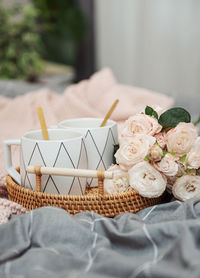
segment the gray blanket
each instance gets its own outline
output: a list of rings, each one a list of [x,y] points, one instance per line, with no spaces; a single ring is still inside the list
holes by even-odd
[[[111,219],[92,213],[82,213],[72,217],[62,209],[46,207],[29,212],[25,215],[15,216],[7,223],[0,225],[0,278],[45,277],[52,278],[63,277],[90,277],[94,278],[107,277],[174,277],[200,277],[200,198],[183,203],[177,201],[148,208],[136,214],[124,214]]]

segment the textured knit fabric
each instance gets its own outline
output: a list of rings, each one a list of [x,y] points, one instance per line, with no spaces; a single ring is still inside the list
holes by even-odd
[[[26,209],[24,208],[20,205],[14,202],[10,201],[6,199],[0,198],[0,224],[6,223],[12,214],[22,214],[26,212]]]
[[[0,185],[0,198],[8,198],[8,193],[5,185]]]

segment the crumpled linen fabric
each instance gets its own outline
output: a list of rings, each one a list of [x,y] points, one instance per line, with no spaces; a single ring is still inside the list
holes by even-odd
[[[53,207],[45,207],[33,210],[23,215],[17,216],[12,216],[9,222],[0,226],[0,277],[53,278],[62,278],[66,277],[79,278],[119,278],[123,277],[138,278],[200,278],[200,266],[199,262],[200,254],[200,197],[183,202],[175,201],[146,208],[136,213],[124,213],[113,218],[109,218],[90,212],[79,213],[72,216],[62,209]]]

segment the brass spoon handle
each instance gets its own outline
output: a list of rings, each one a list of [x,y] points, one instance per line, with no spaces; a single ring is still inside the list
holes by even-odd
[[[115,101],[109,110],[100,126],[101,127],[105,126],[107,122],[107,121],[110,117],[117,105],[119,101],[119,99],[115,100]]]

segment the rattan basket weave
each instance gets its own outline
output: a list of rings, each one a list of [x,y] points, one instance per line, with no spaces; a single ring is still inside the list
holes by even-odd
[[[72,215],[80,212],[91,211],[102,215],[108,217],[113,217],[119,214],[127,212],[135,213],[136,212],[147,207],[157,204],[161,202],[162,197],[156,198],[146,198],[141,196],[134,190],[116,194],[109,194],[104,195],[101,187],[104,183],[99,181],[99,191],[95,188],[87,190],[85,195],[66,195],[52,194],[35,191],[25,188],[19,185],[8,175],[6,180],[9,199],[20,204],[29,210],[35,209],[44,206],[54,206],[59,207],[64,209]]]

